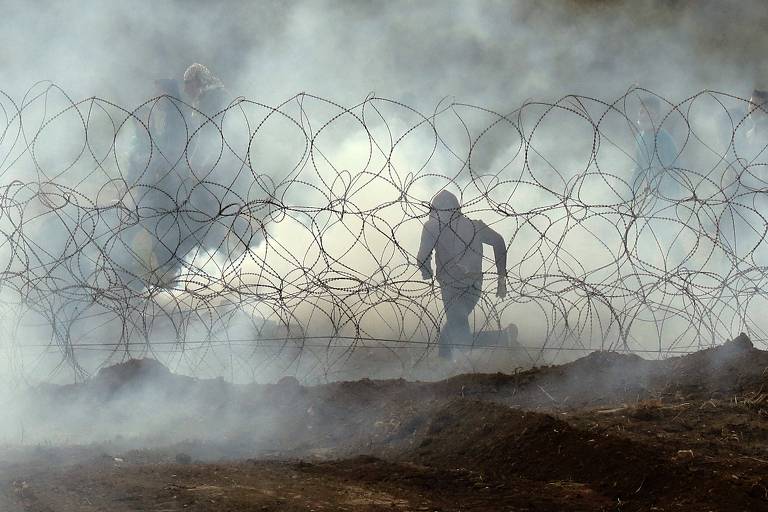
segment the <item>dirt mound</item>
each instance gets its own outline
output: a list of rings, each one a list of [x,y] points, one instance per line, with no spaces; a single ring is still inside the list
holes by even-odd
[[[718,398],[731,397],[736,393],[741,393],[758,389],[768,384],[768,352],[756,349],[746,334],[742,333],[735,339],[719,346],[699,351],[682,357],[672,358],[660,362],[656,377],[656,387],[662,390],[668,395],[674,393],[685,396],[710,397]]]
[[[183,498],[191,507],[205,494],[205,510],[219,510],[219,500],[232,500],[233,510],[245,510],[253,503],[284,510],[253,485],[267,476],[273,479],[269,488],[290,488],[297,510],[318,509],[318,499],[329,509],[380,510],[393,504],[404,510],[497,510],[501,508],[544,511],[577,510],[768,510],[768,480],[765,476],[768,422],[768,353],[755,349],[744,335],[734,341],[684,357],[651,362],[633,355],[597,352],[566,365],[538,368],[511,374],[462,375],[436,383],[369,379],[304,387],[294,378],[286,378],[275,384],[236,386],[219,379],[201,380],[175,375],[154,360],[137,360],[106,368],[88,383],[61,388],[49,386],[27,425],[51,424],[50,431],[64,439],[92,439],[99,433],[136,436],[123,442],[103,445],[120,456],[105,456],[92,471],[101,478],[105,503],[157,480],[172,481],[185,473],[187,488],[156,488],[157,498],[136,495],[147,508]],[[202,462],[230,459],[308,460],[298,465],[210,465]],[[71,477],[51,476],[39,485],[41,496],[48,491],[52,500]],[[72,492],[92,498],[92,477]],[[216,480],[223,470],[242,483],[232,488],[229,478]]]
[[[702,399],[731,397],[737,393],[758,392],[764,387],[768,390],[768,351],[756,349],[744,333],[737,338],[722,345],[683,356],[660,360],[646,360],[636,355],[611,352],[595,352],[573,362],[562,365],[536,368],[513,374],[476,374],[462,375],[431,385],[434,395],[446,398],[460,396],[493,401],[529,410],[561,411],[597,407],[608,407],[650,399],[667,399],[685,397]]]
[[[133,359],[101,369],[92,381],[93,385],[112,389],[116,389],[128,385],[135,385],[142,384],[148,380],[169,380],[172,376],[170,370],[161,363],[156,360],[148,358]]]
[[[218,396],[226,387],[228,395],[238,395],[249,403],[270,402],[283,407],[299,401],[303,403],[322,403],[333,409],[352,409],[375,407],[386,401],[406,402],[415,399],[426,400],[450,400],[458,397],[483,399],[531,410],[571,410],[589,407],[602,407],[654,398],[677,396],[717,397],[747,390],[757,390],[764,384],[768,386],[768,352],[756,349],[746,335],[742,334],[733,341],[688,355],[657,361],[643,359],[637,355],[598,351],[567,364],[535,368],[510,374],[466,374],[435,382],[409,382],[402,379],[390,380],[365,379],[308,387],[302,386],[294,377],[287,377],[275,384],[240,386],[232,386],[219,379],[203,381],[174,374],[154,359],[136,359],[102,369],[95,378],[83,385],[76,386],[74,390],[115,392],[125,388],[148,386],[157,388],[165,394]]]
[[[597,352],[565,365],[537,368],[511,374],[467,374],[436,382],[411,382],[403,380],[363,380],[304,387],[294,378],[285,378],[276,384],[236,386],[219,379],[200,380],[173,374],[166,367],[151,359],[134,360],[103,369],[92,381],[74,386],[42,388],[37,397],[43,396],[44,405],[39,408],[41,417],[50,416],[51,406],[67,409],[67,404],[86,403],[91,418],[100,420],[105,426],[112,422],[123,426],[122,414],[139,416],[141,411],[164,410],[167,422],[184,424],[191,438],[204,437],[207,428],[222,435],[253,439],[252,424],[258,418],[260,429],[259,442],[275,444],[275,451],[288,450],[359,448],[363,442],[372,445],[390,442],[391,426],[416,422],[426,407],[462,398],[486,401],[530,411],[558,412],[630,406],[645,400],[726,399],[749,394],[752,401],[768,399],[768,352],[755,349],[744,335],[731,342],[687,356],[658,361],[645,360],[635,355]],[[57,423],[56,431],[65,433],[70,429]]]
[[[719,505],[728,510],[757,510],[766,506],[763,499],[752,495],[752,486],[746,483],[740,487],[717,473],[694,464],[691,459],[672,450],[639,443],[621,436],[586,431],[548,415],[514,410],[485,402],[459,400],[434,410],[418,434],[418,447],[406,452],[405,459],[436,467],[465,468],[479,471],[490,480],[502,481],[520,477],[542,482],[565,481],[585,484],[624,506],[620,510],[647,510],[647,502],[661,501],[702,511],[706,506]]]

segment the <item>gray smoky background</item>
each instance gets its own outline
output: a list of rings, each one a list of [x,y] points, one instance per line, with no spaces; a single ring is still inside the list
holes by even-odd
[[[766,80],[762,26],[767,15],[758,2],[670,1],[447,2],[355,2],[335,1],[301,2],[191,2],[49,2],[33,7],[12,1],[3,4],[1,65],[5,92],[23,93],[37,80],[52,80],[74,97],[100,96],[124,105],[140,102],[152,94],[152,80],[161,77],[179,77],[190,62],[205,62],[233,93],[273,104],[302,91],[344,102],[358,101],[371,92],[429,111],[443,96],[507,112],[528,99],[551,100],[568,93],[610,98],[637,84],[671,98],[681,98],[705,88],[748,95],[754,84]]]
[[[155,2],[2,2],[0,22],[0,90],[22,105],[25,93],[39,81],[56,83],[73,101],[96,96],[130,110],[155,95],[153,80],[180,77],[191,62],[205,63],[234,97],[242,96],[267,105],[278,105],[302,91],[344,105],[355,105],[372,94],[402,103],[427,116],[452,102],[474,105],[514,117],[525,102],[544,102],[526,110],[533,121],[550,104],[567,95],[581,95],[611,103],[634,87],[646,88],[676,104],[704,89],[745,97],[768,82],[768,70],[763,61],[768,13],[759,2],[629,0],[625,1],[496,2],[391,1],[387,2],[318,1],[205,2],[196,0]],[[540,156],[560,170],[584,168],[593,133],[571,119],[554,117],[540,129],[536,144]],[[328,351],[319,346],[313,358],[295,352],[278,371],[263,371],[258,378],[275,381],[281,374],[312,375],[316,380],[404,374],[400,368],[377,360],[352,361],[352,369],[337,375],[314,371]],[[235,365],[227,354],[180,355],[172,351],[165,361],[174,371],[244,381],[254,378],[254,369]],[[14,345],[0,346],[0,363],[15,386],[73,375],[50,361],[30,360]],[[502,169],[516,159],[515,148],[520,142],[515,130],[489,131],[470,159],[474,170]],[[468,152],[466,130],[477,136],[497,118],[471,111],[459,122],[449,114],[436,123],[448,146]],[[239,340],[252,335],[250,319],[236,319],[229,323],[229,336]],[[406,109],[393,107],[387,118],[407,126],[419,118]],[[536,196],[519,197],[510,192],[504,200],[523,210],[542,199]],[[451,157],[442,157],[426,171],[451,174]],[[417,195],[425,202],[444,182],[428,182]],[[572,255],[591,255],[590,242],[578,242]],[[407,377],[430,378],[442,376],[428,367],[421,373],[404,373]],[[324,146],[343,145],[345,134],[331,134]],[[46,337],[30,327],[16,332],[18,337]],[[616,155],[615,168],[631,168],[630,158]],[[512,321],[534,310],[509,310],[506,321]],[[519,327],[534,337],[539,326],[532,321]],[[512,220],[498,227],[504,235],[517,229]],[[424,158],[429,149],[415,146],[408,153]],[[20,422],[9,422],[9,436],[18,433]],[[521,245],[534,234],[521,231],[517,240]],[[626,119],[615,119],[617,130],[627,130]],[[581,132],[583,139],[568,137],[569,128]],[[417,227],[408,239],[416,251]],[[21,407],[9,396],[8,412]],[[712,118],[702,131],[716,132]],[[349,360],[344,350],[332,362]],[[550,184],[560,186],[557,176],[549,175]],[[435,142],[429,134],[415,142]],[[12,169],[3,180],[20,177]],[[66,132],[59,133],[58,143],[66,140]],[[103,354],[96,354],[93,361],[103,362]],[[191,329],[188,336],[206,336]],[[279,129],[270,136],[281,140]],[[269,164],[279,168],[279,158]]]

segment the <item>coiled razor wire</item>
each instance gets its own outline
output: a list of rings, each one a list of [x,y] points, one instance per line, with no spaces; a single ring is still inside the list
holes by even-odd
[[[28,352],[57,353],[62,366],[82,377],[110,361],[139,356],[188,357],[257,369],[288,353],[294,362],[310,353],[328,369],[359,352],[380,349],[395,356],[405,346],[422,352],[407,365],[428,360],[445,318],[436,283],[422,280],[415,257],[432,196],[444,188],[457,194],[465,215],[483,221],[504,236],[508,249],[508,296],[494,297],[495,270],[490,249],[485,256],[484,294],[470,319],[475,333],[500,332],[511,322],[520,328],[519,345],[492,350],[518,350],[535,363],[547,352],[622,350],[662,356],[713,346],[744,330],[757,344],[765,344],[766,227],[766,150],[768,130],[763,131],[764,107],[726,93],[705,91],[676,103],[639,88],[611,101],[570,95],[553,102],[530,102],[504,112],[447,100],[426,114],[392,99],[371,96],[351,106],[303,93],[275,106],[235,97],[218,112],[201,112],[185,100],[161,95],[130,109],[101,98],[73,99],[52,83],[40,83],[18,101],[2,93],[0,135],[0,247],[3,344],[11,362],[28,361]],[[660,134],[672,141],[676,152],[654,170],[643,170],[638,156],[643,139],[651,161],[660,161]],[[645,112],[653,126],[650,149],[637,124]]]

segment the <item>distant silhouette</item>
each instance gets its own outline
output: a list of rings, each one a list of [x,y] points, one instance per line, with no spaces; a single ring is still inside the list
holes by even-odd
[[[459,201],[451,192],[444,190],[436,195],[431,204],[429,219],[424,225],[417,260],[424,279],[431,279],[433,275],[431,257],[434,250],[436,268],[435,275],[440,287],[446,315],[446,323],[441,330],[438,343],[440,358],[452,358],[452,345],[470,344],[472,340],[468,317],[478,302],[482,289],[482,269],[483,243],[493,246],[498,277],[497,286],[497,296],[502,297],[506,296],[506,264],[507,252],[504,240],[501,235],[479,220],[468,219],[461,211]]]

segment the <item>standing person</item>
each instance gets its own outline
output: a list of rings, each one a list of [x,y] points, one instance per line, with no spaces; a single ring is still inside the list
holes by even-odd
[[[631,180],[632,200],[637,212],[641,214],[638,224],[647,235],[646,243],[641,244],[643,258],[654,257],[654,265],[659,265],[665,268],[674,268],[682,264],[687,258],[687,251],[683,250],[683,241],[680,237],[682,228],[681,221],[675,217],[674,202],[682,199],[681,186],[674,172],[674,167],[679,167],[678,158],[678,150],[670,134],[662,124],[663,119],[661,103],[657,97],[651,96],[642,99],[637,115],[637,125],[639,130],[636,136],[635,166]]]
[[[745,257],[760,245],[765,250],[766,242],[763,238],[766,226],[765,217],[768,213],[768,202],[765,191],[768,186],[768,174],[765,170],[768,159],[768,90],[754,89],[747,105],[747,116],[745,122],[746,133],[743,134],[741,147],[737,147],[738,152],[736,165],[738,186],[733,198],[734,208],[734,236],[737,240],[738,258]]]
[[[678,150],[667,129],[660,125],[661,117],[661,103],[657,97],[648,97],[642,101],[637,117],[637,123],[639,130],[636,139],[635,169],[631,181],[632,189],[636,198],[649,194],[658,195],[670,199],[677,199],[680,188],[670,171],[678,157]]]
[[[203,64],[193,63],[185,71],[183,77],[184,90],[194,109],[190,119],[190,138],[187,150],[187,156],[190,167],[190,173],[183,187],[182,195],[188,209],[189,224],[194,227],[196,241],[195,245],[199,248],[215,248],[221,243],[222,235],[212,232],[224,229],[220,221],[220,212],[229,199],[225,197],[227,192],[211,183],[228,183],[230,178],[227,174],[233,171],[223,157],[228,156],[222,129],[222,116],[216,116],[227,108],[229,95],[222,82]]]
[[[749,108],[747,124],[748,128],[745,137],[747,145],[751,148],[754,158],[761,157],[763,161],[768,159],[768,149],[766,149],[766,143],[768,143],[768,91],[755,89],[752,94],[749,100]]]
[[[768,91],[755,88],[744,105],[726,111],[721,117],[722,139],[727,142],[727,153],[721,183],[721,200],[724,204],[723,212],[718,218],[718,234],[728,256],[728,264],[732,265],[747,255],[759,244],[764,244],[761,237],[766,223],[761,216],[765,216],[766,200],[763,191],[768,185],[764,169],[768,159]]]
[[[438,342],[440,358],[450,359],[452,355],[452,345],[469,344],[472,338],[468,317],[478,302],[482,291],[482,269],[483,243],[493,246],[498,278],[496,296],[506,297],[506,267],[507,249],[502,236],[481,221],[469,219],[461,211],[458,199],[450,191],[442,190],[432,200],[429,219],[424,225],[417,259],[423,279],[431,279],[433,275],[431,260],[432,252],[435,251],[436,277],[439,284],[447,321],[441,330]]]
[[[187,152],[189,167],[189,176],[183,188],[186,221],[192,230],[190,239],[194,239],[194,259],[200,250],[220,253],[230,262],[238,259],[243,253],[263,240],[262,226],[239,193],[252,185],[252,175],[242,171],[244,163],[231,148],[232,141],[225,140],[228,133],[237,137],[237,131],[226,129],[224,121],[232,97],[220,80],[204,64],[194,63],[185,70],[183,78],[185,92],[195,110],[190,119],[190,141]]]

